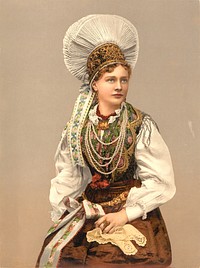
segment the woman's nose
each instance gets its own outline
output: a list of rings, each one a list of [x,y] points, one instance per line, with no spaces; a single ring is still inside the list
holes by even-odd
[[[121,91],[122,90],[121,81],[119,79],[116,83],[116,87],[115,90],[117,91]]]

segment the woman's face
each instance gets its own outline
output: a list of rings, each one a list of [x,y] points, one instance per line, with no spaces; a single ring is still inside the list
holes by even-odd
[[[100,77],[98,81],[94,81],[93,84],[93,90],[97,92],[100,111],[103,112],[102,110],[115,110],[120,108],[122,102],[125,101],[128,92],[129,76],[128,72],[122,65],[118,65],[112,72],[106,72]]]

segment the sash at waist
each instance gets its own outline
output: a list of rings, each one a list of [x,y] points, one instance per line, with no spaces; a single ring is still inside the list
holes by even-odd
[[[102,205],[103,206],[112,206],[121,202],[125,201],[128,195],[129,191],[132,187],[137,187],[137,188],[141,187],[141,182],[140,180],[132,179],[133,180],[128,180],[120,181],[112,183],[109,187],[102,189],[93,189],[88,185],[82,197],[88,200],[93,203],[97,203]]]

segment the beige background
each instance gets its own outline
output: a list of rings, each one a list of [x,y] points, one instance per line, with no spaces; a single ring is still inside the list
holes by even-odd
[[[173,268],[196,268],[200,266],[200,245],[199,184],[200,148],[199,131],[200,127],[199,96],[199,1],[195,0],[98,0],[1,0],[1,69],[2,73],[0,106],[1,112],[1,196],[1,256],[0,267],[33,267],[43,241],[45,234],[51,223],[49,215],[50,207],[48,199],[50,180],[55,175],[53,157],[62,129],[70,116],[73,103],[77,95],[80,83],[68,73],[63,63],[62,48],[63,35],[70,24],[85,15],[93,13],[106,13],[122,15],[133,22],[138,30],[140,38],[140,51],[139,60],[134,72],[129,94],[129,101],[139,108],[151,114],[159,125],[162,134],[170,149],[173,161],[176,178],[177,193],[174,199],[161,208],[167,224],[173,248]]]

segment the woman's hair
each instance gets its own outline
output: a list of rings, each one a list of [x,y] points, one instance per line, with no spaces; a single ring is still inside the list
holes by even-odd
[[[93,81],[97,81],[102,77],[104,73],[109,72],[109,73],[114,71],[115,68],[120,65],[123,67],[124,67],[124,69],[128,71],[128,76],[130,79],[131,73],[131,68],[129,64],[127,63],[115,63],[110,65],[109,65],[101,69],[96,75]]]

